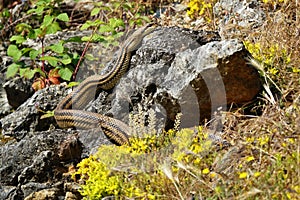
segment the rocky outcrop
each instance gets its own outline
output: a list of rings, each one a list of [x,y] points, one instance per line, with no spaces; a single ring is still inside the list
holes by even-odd
[[[144,109],[151,108],[156,112],[158,126],[171,127],[178,112],[183,112],[182,125],[187,127],[199,124],[204,119],[209,119],[212,113],[221,108],[225,110],[228,104],[242,104],[251,100],[257,95],[261,88],[259,76],[254,67],[248,65],[246,60],[248,53],[240,42],[236,40],[221,40],[217,33],[203,31],[199,32],[172,27],[173,28],[159,28],[145,38],[142,45],[131,59],[131,69],[121,80],[114,90],[101,92],[96,100],[88,105],[86,109],[101,113],[108,114],[123,121],[128,122],[128,113],[136,111],[138,106],[142,105]],[[66,185],[68,181],[63,175],[68,172],[68,165],[78,162],[82,158],[93,152],[98,145],[110,143],[98,129],[85,131],[77,130],[63,130],[55,129],[56,124],[53,118],[41,119],[42,111],[53,110],[57,104],[69,91],[64,85],[47,87],[37,92],[23,104],[13,113],[1,119],[3,134],[15,138],[0,147],[1,166],[0,171],[1,178],[0,185],[1,198],[22,198],[33,199],[38,195],[55,195],[63,198],[66,194],[76,196],[72,189],[68,190]],[[114,58],[107,66],[103,73],[111,68],[115,61]]]

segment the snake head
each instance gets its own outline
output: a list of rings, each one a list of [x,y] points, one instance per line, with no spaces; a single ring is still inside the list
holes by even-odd
[[[126,39],[124,43],[123,48],[130,52],[133,51],[134,51],[139,48],[141,44],[144,37],[154,31],[158,26],[156,23],[150,23],[138,29],[130,36]]]

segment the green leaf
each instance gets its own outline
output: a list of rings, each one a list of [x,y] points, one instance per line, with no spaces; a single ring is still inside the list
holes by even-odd
[[[56,32],[61,30],[61,29],[58,23],[56,22],[52,23],[47,27],[47,29],[46,33],[49,34],[55,34]]]
[[[91,16],[95,16],[96,15],[100,12],[100,8],[98,7],[94,8],[91,12]]]
[[[103,36],[102,35],[94,34],[91,39],[91,36],[87,37],[87,36],[82,37],[82,41],[88,41],[99,42],[103,42],[105,40]]]
[[[23,36],[19,35],[15,35],[11,37],[10,40],[11,41],[16,41],[16,44],[20,44],[24,42],[25,41],[26,41]]]
[[[54,111],[47,111],[46,113],[42,115],[40,119],[49,118],[54,116]]]
[[[22,52],[20,51],[16,45],[9,45],[8,49],[7,50],[7,55],[12,57],[15,63],[17,61],[21,58],[22,55]]]
[[[35,60],[38,55],[39,55],[39,51],[38,51],[34,49],[32,49],[29,53],[29,55],[30,59]]]
[[[34,76],[36,72],[36,70],[26,70],[24,74],[23,75],[24,77],[28,79],[32,79]]]
[[[51,66],[56,67],[59,60],[58,58],[51,56],[45,56],[41,57],[41,61],[42,60],[48,61]]]
[[[68,17],[67,13],[62,13],[60,14],[56,17],[56,18],[62,21],[67,22],[69,21],[69,17]]]
[[[28,10],[27,13],[27,14],[34,13],[38,15],[41,15],[43,12],[45,7],[43,6],[45,5],[41,5],[41,6],[36,7],[38,8]]]
[[[98,19],[94,21],[87,21],[81,26],[80,30],[84,30],[90,27],[95,26],[100,26],[100,25],[105,23],[101,20]]]
[[[55,52],[60,54],[63,53],[64,49],[63,43],[61,42],[57,43],[59,44],[54,44],[49,47],[51,50]]]
[[[16,64],[17,63],[12,63],[12,64],[8,66],[7,70],[6,75],[7,78],[14,77],[19,70],[20,69],[20,65]]]
[[[78,42],[76,43],[82,42],[81,37],[77,36],[73,36],[75,37],[72,37],[66,40],[65,42]]]
[[[22,68],[21,66],[20,71],[20,76],[24,77],[28,79],[32,79],[34,76],[36,72],[36,70],[32,69],[29,67]]]
[[[80,28],[80,30],[84,30],[88,29],[91,25],[91,21],[86,21]]]
[[[54,19],[54,17],[50,15],[45,15],[42,23],[41,26],[42,29],[47,28],[48,30],[48,28],[52,23]]]
[[[101,27],[100,25],[99,32],[101,33],[110,32],[114,31],[113,27],[112,27],[109,25],[102,25]]]
[[[19,73],[21,77],[24,76],[24,73],[29,70],[31,69],[28,67],[22,68],[24,67],[20,67],[19,69]]]
[[[23,56],[24,54],[26,56],[27,53],[33,50],[32,48],[23,48],[21,51]]]
[[[80,82],[71,82],[65,87],[70,88],[76,86],[80,84]]]
[[[65,80],[68,81],[70,81],[73,73],[69,68],[65,67],[66,68],[61,68],[58,73],[59,73],[60,77]]]
[[[36,73],[38,73],[43,77],[45,78],[46,76],[45,72],[41,69],[39,68],[35,68],[33,71]]]
[[[121,26],[124,26],[124,23],[122,19],[112,18],[110,20],[109,18],[109,23],[112,28],[114,29]]]
[[[73,61],[69,58],[65,58],[60,61],[65,65],[67,65],[71,63]]]
[[[114,36],[113,34],[114,39],[120,38],[120,37],[124,35],[124,32],[117,32]]]
[[[28,37],[31,39],[36,39],[38,37],[42,37],[43,35],[43,33],[41,29],[37,28],[38,29],[35,29],[29,33]]]

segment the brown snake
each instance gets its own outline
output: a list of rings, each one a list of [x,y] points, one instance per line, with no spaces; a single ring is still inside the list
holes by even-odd
[[[114,143],[120,145],[129,144],[129,127],[124,123],[116,119],[100,114],[82,110],[87,103],[94,99],[95,91],[113,89],[120,79],[126,72],[128,70],[132,53],[140,46],[144,37],[156,29],[156,24],[150,24],[136,30],[130,37],[128,37],[120,48],[117,61],[109,72],[103,75],[94,75],[87,78],[82,82],[68,95],[59,103],[54,111],[54,116],[59,127],[64,128],[76,127],[82,129],[90,129],[100,127],[105,135]]]

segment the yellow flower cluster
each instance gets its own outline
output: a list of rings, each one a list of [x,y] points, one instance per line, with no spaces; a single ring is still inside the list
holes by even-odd
[[[210,164],[203,162],[201,154],[204,152],[208,152],[211,146],[211,142],[207,142],[207,134],[204,134],[200,126],[197,135],[193,130],[185,129],[178,131],[171,130],[158,136],[145,133],[144,138],[130,138],[131,145],[118,147],[113,145],[105,146],[101,146],[96,154],[82,161],[78,165],[79,169],[73,175],[73,179],[80,177],[79,181],[82,185],[81,194],[88,199],[99,199],[108,196],[144,199],[156,199],[163,194],[167,184],[175,180],[172,174],[181,174],[189,169],[188,165],[192,165],[200,168],[202,176],[208,176],[210,173]],[[184,180],[188,182],[191,177],[189,174]],[[151,176],[146,172],[150,166]]]
[[[209,21],[211,20],[209,16],[205,16],[204,15],[208,13],[212,13],[212,8],[215,3],[215,0],[191,0],[190,2],[189,0],[188,6],[189,10],[187,12],[188,16],[193,19],[197,18],[198,16],[204,16],[205,18],[208,22]]]
[[[274,5],[278,3],[282,3],[286,1],[284,0],[276,0],[278,1],[274,0],[262,0],[263,3],[272,3]]]
[[[290,57],[285,49],[280,49],[278,44],[275,44],[269,47],[264,47],[266,46],[261,45],[261,43],[253,43],[249,41],[244,41],[244,44],[246,48],[251,54],[254,58],[267,66],[268,66],[268,70],[271,74],[275,75],[280,71],[276,68],[272,66],[275,66],[273,65],[275,60],[280,58],[284,63],[284,64],[288,64],[291,62],[291,58]]]

